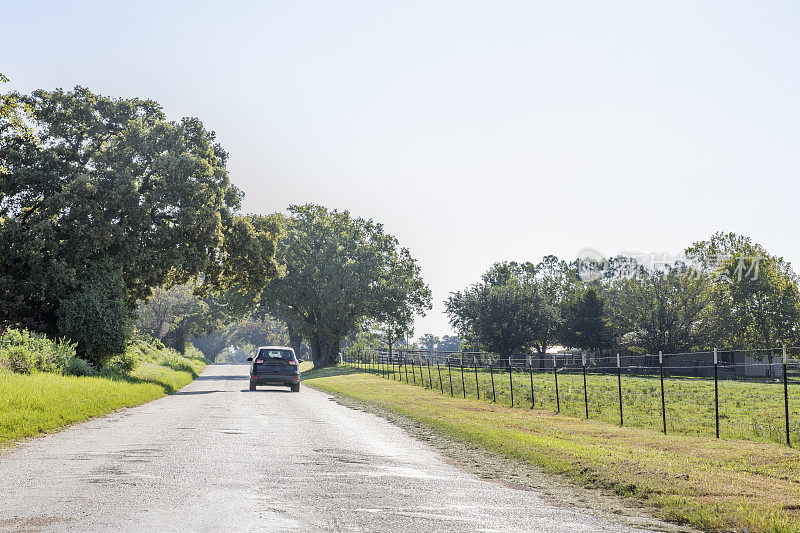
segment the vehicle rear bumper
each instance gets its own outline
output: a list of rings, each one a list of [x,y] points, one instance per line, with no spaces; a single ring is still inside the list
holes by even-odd
[[[250,379],[251,383],[258,385],[288,385],[295,384],[300,382],[300,374],[294,374],[287,375],[283,374],[269,374],[265,375],[258,374],[254,375],[251,375]]]

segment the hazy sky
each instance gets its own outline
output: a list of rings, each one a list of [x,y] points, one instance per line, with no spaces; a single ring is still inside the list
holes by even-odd
[[[435,309],[416,324],[416,333],[450,333],[441,300],[474,281],[496,260],[537,260],[550,252],[571,260],[585,246],[605,251],[677,252],[721,229],[745,234],[796,264],[800,259],[800,243],[796,237],[800,190],[800,4],[788,2],[536,2],[468,1],[186,2],[14,2],[0,8],[0,68],[19,90],[84,85],[106,95],[150,97],[162,103],[169,117],[198,116],[229,152],[231,178],[246,192],[245,210],[268,214],[294,203],[315,202],[378,220],[414,253],[434,294]]]

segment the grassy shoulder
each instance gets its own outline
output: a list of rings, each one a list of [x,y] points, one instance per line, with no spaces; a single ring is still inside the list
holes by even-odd
[[[664,436],[654,431],[634,428],[621,428],[601,422],[582,420],[539,410],[517,409],[482,401],[444,396],[438,392],[408,385],[351,369],[339,367],[305,372],[303,384],[372,404],[420,421],[446,433],[450,437],[480,445],[494,451],[537,465],[549,473],[563,475],[583,485],[606,489],[642,501],[657,517],[706,530],[739,530],[779,532],[800,531],[800,451],[769,443],[684,436]]]
[[[0,367],[0,445],[23,438],[54,430],[98,416],[106,414],[120,408],[140,405],[175,391],[192,381],[205,368],[206,362],[198,352],[182,356],[172,351],[154,349],[139,344],[130,346],[124,363],[93,376],[75,376],[52,372],[15,373]]]

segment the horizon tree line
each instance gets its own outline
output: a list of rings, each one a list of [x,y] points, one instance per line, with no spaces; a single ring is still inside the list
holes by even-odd
[[[477,283],[451,295],[445,303],[451,324],[471,346],[506,356],[516,353],[546,353],[548,348],[556,345],[599,353],[622,350],[638,353],[673,353],[721,348],[776,348],[782,343],[800,343],[800,296],[797,276],[787,261],[771,254],[748,237],[720,232],[685,248],[685,259],[653,267],[629,257],[614,257],[582,265],[579,260],[568,262],[547,255],[538,263],[499,262],[494,264]]]

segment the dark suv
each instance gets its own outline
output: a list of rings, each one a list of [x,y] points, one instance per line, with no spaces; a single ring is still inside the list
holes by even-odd
[[[300,374],[299,363],[292,348],[276,346],[259,347],[256,358],[248,358],[247,361],[252,362],[250,369],[250,382],[249,387],[251,391],[256,390],[257,385],[288,385],[292,392],[299,392],[300,384]]]

